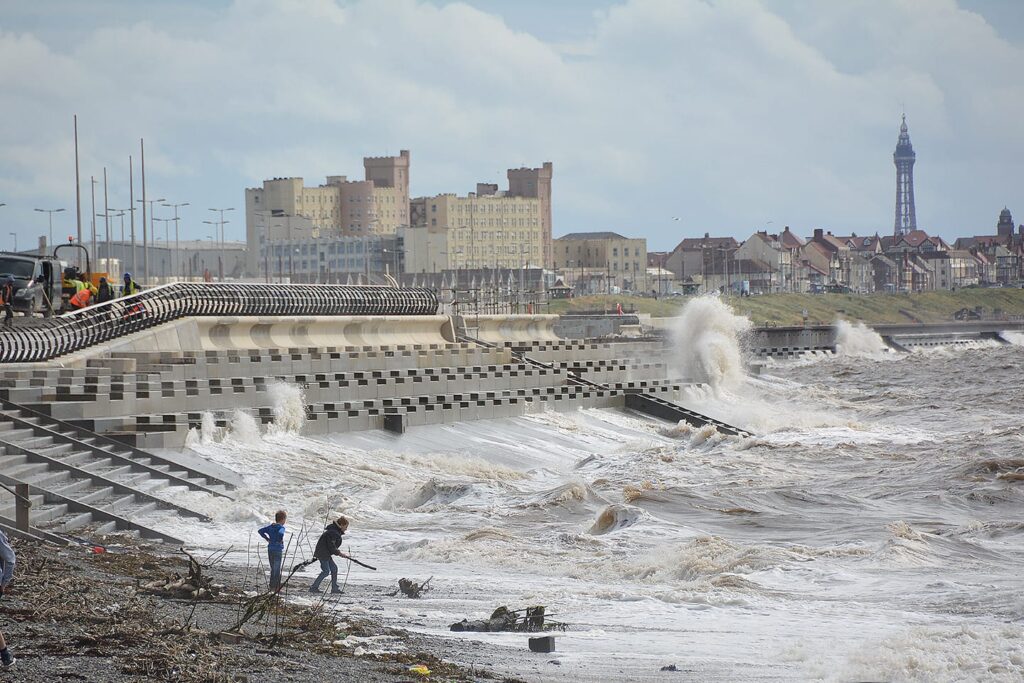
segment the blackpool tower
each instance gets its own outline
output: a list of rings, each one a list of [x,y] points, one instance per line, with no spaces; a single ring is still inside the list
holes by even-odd
[[[917,229],[914,195],[913,171],[916,155],[912,147],[908,132],[905,115],[903,115],[898,142],[893,157],[896,168],[896,196],[894,234],[896,237]]]

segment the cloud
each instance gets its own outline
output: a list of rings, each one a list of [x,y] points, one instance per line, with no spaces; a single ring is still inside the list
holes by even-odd
[[[112,9],[82,18],[84,28],[56,39],[9,24],[0,28],[0,86],[5,93],[5,125],[0,135],[0,218],[28,239],[43,229],[32,203],[74,207],[70,117],[79,113],[85,178],[107,165],[117,179],[110,203],[126,202],[126,158],[146,136],[148,181],[153,192],[195,205],[240,205],[244,188],[272,176],[301,175],[313,184],[334,173],[360,176],[362,156],[413,150],[413,193],[466,192],[479,180],[501,180],[507,167],[555,162],[555,233],[611,228],[649,236],[652,248],[669,246],[686,234],[717,232],[743,237],[769,220],[807,233],[814,225],[861,232],[890,231],[894,188],[891,159],[901,106],[906,105],[917,155],[917,205],[921,226],[947,236],[989,229],[1002,205],[1021,201],[1018,164],[1024,150],[1022,53],[976,14],[960,9],[954,1],[862,0],[840,3],[792,2],[784,8],[754,0],[629,0],[596,12],[570,45],[548,42],[470,4],[380,0],[238,0],[224,8],[123,20]],[[185,217],[184,231],[198,236],[199,211]]]

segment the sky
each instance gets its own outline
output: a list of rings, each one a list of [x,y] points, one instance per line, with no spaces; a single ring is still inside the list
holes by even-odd
[[[83,230],[89,236],[90,177],[108,173],[109,207],[128,207],[128,156],[134,156],[136,197],[140,198],[139,141],[145,139],[147,196],[191,204],[181,209],[181,238],[202,239],[211,234],[212,207],[236,207],[225,230],[228,240],[244,236],[244,190],[272,177],[301,176],[312,186],[335,174],[362,178],[362,157],[412,152],[411,191],[414,196],[473,191],[477,182],[506,182],[504,169],[553,162],[553,234],[606,230],[647,238],[649,250],[672,248],[681,238],[707,233],[745,238],[758,228],[776,232],[787,226],[806,236],[819,226],[838,234],[892,234],[896,177],[892,157],[903,111],[917,155],[915,182],[918,226],[942,237],[994,233],[999,211],[1006,205],[1024,223],[1024,3],[1017,0],[625,0],[613,1],[487,0],[134,0],[0,0],[0,248],[26,247],[47,231],[47,216],[34,208],[66,208],[54,216],[55,238],[76,232],[72,115],[78,114]],[[97,184],[97,210],[103,212],[103,183]],[[157,217],[174,215],[158,205]]]

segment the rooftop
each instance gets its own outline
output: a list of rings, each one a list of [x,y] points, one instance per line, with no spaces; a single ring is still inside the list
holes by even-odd
[[[607,231],[601,232],[583,232],[571,233],[555,239],[557,240],[617,240],[634,239],[625,237],[618,233]]]

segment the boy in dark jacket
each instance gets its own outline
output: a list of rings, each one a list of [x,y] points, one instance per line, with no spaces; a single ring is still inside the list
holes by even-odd
[[[322,581],[329,575],[331,576],[332,589],[331,593],[337,594],[342,592],[337,583],[337,565],[332,557],[336,556],[348,559],[347,555],[341,553],[339,549],[343,541],[343,537],[348,528],[349,523],[346,517],[342,516],[326,526],[317,543],[314,552],[314,558],[320,561],[321,572],[308,591],[312,593],[319,593]]]
[[[270,568],[270,591],[279,591],[281,585],[283,557],[285,548],[284,544],[285,526],[287,515],[285,511],[280,510],[275,513],[275,522],[258,530],[259,535],[268,542],[268,557]]]

